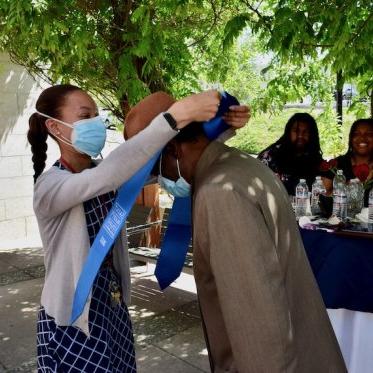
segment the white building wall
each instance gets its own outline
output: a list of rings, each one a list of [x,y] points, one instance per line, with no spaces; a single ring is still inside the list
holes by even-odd
[[[0,180],[0,250],[5,249],[29,247],[40,247],[41,243],[36,220],[32,206],[33,182],[33,172],[30,147],[27,141],[28,121],[29,116],[34,112],[36,100],[43,89],[47,87],[46,83],[36,82],[22,67],[12,64],[7,55],[0,53]],[[122,135],[116,131],[108,131],[108,139],[103,154],[105,156],[122,142]],[[46,166],[47,170],[59,157],[59,151],[55,142],[49,137]]]
[[[7,54],[0,54],[0,180],[0,249],[19,247],[40,246],[40,241],[37,226],[32,207],[33,175],[30,146],[27,141],[28,118],[34,110],[36,100],[44,86],[32,79],[25,69],[10,62]],[[58,153],[56,145],[48,142],[50,156],[47,164],[53,161]]]

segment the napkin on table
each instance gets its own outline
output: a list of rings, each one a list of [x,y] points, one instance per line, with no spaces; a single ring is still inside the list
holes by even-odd
[[[368,223],[368,208],[363,208],[360,213],[356,214],[356,218],[361,221],[365,223]]]

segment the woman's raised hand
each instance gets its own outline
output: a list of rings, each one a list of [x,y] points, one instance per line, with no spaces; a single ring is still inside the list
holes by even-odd
[[[211,90],[200,93],[191,95],[184,98],[174,103],[167,111],[173,116],[177,123],[177,128],[180,129],[184,127],[188,124],[194,121],[203,122],[212,119],[216,115],[220,102],[220,95],[218,91],[214,90]]]

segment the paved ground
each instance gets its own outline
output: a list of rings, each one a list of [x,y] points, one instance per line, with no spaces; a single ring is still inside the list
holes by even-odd
[[[159,291],[153,275],[154,267],[150,266],[133,266],[132,270],[133,278],[133,296],[130,310],[134,326],[138,367],[138,373],[188,373],[209,372],[209,367],[206,349],[202,333],[193,277],[185,274],[180,277],[173,287],[164,292]],[[0,372],[36,372],[35,351],[35,333],[36,317],[43,280],[44,270],[42,262],[42,254],[40,249],[21,249],[23,250],[0,251]]]

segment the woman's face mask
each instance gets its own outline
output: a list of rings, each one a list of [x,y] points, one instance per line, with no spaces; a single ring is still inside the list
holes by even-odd
[[[101,152],[105,144],[106,138],[106,128],[101,116],[80,120],[75,122],[71,125],[65,122],[47,115],[38,111],[37,113],[50,119],[52,119],[72,129],[71,141],[64,137],[57,137],[63,142],[74,147],[78,152],[86,154],[92,157],[97,157]]]
[[[161,167],[162,159],[162,155],[161,153],[159,168],[160,174],[158,177],[158,182],[162,188],[166,190],[167,192],[176,197],[187,197],[191,195],[191,185],[181,176],[180,171],[178,159],[176,159],[178,173],[179,177],[177,181],[176,182],[162,176]]]

